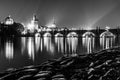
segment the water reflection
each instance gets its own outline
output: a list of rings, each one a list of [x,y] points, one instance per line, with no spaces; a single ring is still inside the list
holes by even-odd
[[[35,48],[34,45],[34,39],[31,37],[29,37],[27,41],[27,47],[28,55],[30,59],[34,60],[35,51],[34,48]]]
[[[103,49],[108,49],[112,47],[113,47],[115,37],[103,37],[101,38],[100,39],[100,45],[101,45]]]
[[[30,59],[34,60],[35,58],[35,53],[40,52],[41,51],[42,53],[43,47],[43,39],[40,37],[21,37],[21,53],[24,54],[26,50],[27,50],[27,51],[29,58]]]
[[[53,56],[55,55],[53,54],[62,53],[64,55],[73,55],[73,54],[81,52],[84,53],[84,52],[91,53],[95,50],[95,37],[91,36],[85,36],[87,37],[79,38],[79,39],[78,41],[78,37],[68,37],[70,38],[62,37],[54,37],[54,39],[51,37],[22,37],[19,39],[15,39],[18,41],[17,43],[19,43],[20,40],[21,41],[20,46],[20,53],[25,56],[27,53],[28,58],[34,61],[35,57],[35,55],[39,55],[36,53],[42,54],[40,53],[45,53],[50,55]],[[5,53],[5,57],[8,59],[13,59],[14,55],[14,49],[16,50],[13,44],[14,44],[13,40],[9,39],[10,40],[6,39],[8,40],[4,40],[4,47],[3,47],[5,51],[6,52],[2,52]],[[100,46],[96,46],[100,49],[102,47],[102,49],[107,49],[113,46],[113,45],[115,38],[111,37],[104,37],[100,38],[100,43],[101,47]],[[80,48],[84,50],[83,51],[79,51]],[[82,40],[82,45],[80,41]],[[19,51],[18,49],[17,52]],[[2,47],[1,48],[2,50]]]
[[[21,37],[21,53],[23,54],[26,48],[26,37]]]
[[[43,50],[43,39],[41,37],[40,41],[41,39],[40,44],[40,49],[42,53]]]
[[[46,37],[42,38],[44,39],[44,47],[46,50],[47,51],[51,53],[54,53],[55,49],[54,44],[53,45],[51,37]]]
[[[35,37],[35,46],[36,52],[38,52],[41,46],[41,37]]]
[[[83,46],[87,49],[87,53],[92,53],[94,49],[95,42],[95,38],[93,37],[84,37],[86,38],[82,38]]]
[[[107,49],[112,47],[113,46],[113,42],[115,38],[115,35],[107,29],[105,32],[101,33],[100,38],[100,43],[103,49]]]
[[[69,53],[73,53],[73,54],[77,52],[78,40],[78,38],[77,37],[73,37],[71,38],[67,38],[68,47],[68,51]]]
[[[74,37],[68,37],[70,38],[62,37],[28,37],[20,37],[14,38],[16,37],[10,38],[0,38],[0,53],[1,51],[0,58],[0,64],[3,64],[3,60],[4,62],[5,60],[4,64],[7,64],[5,65],[0,65],[3,67],[7,69],[8,68],[8,63],[12,63],[10,67],[14,66],[16,66],[23,65],[20,67],[27,65],[40,64],[45,61],[49,59],[58,58],[64,55],[65,56],[73,56],[77,54],[75,53],[81,54],[88,53],[92,53],[94,51],[102,49],[107,49],[114,46],[118,45],[119,46],[118,42],[120,39],[120,38],[116,39],[115,37],[104,37],[98,38],[90,35],[88,36],[84,36],[83,38],[79,37],[80,38]],[[8,61],[11,60],[12,58],[12,61]],[[2,70],[1,67],[0,70]]]
[[[14,53],[13,42],[9,40],[8,39],[5,43],[5,57],[8,59],[13,59]]]
[[[64,53],[64,49],[66,49],[64,46],[64,38],[62,37],[55,37],[55,42],[57,46],[57,51],[61,53]]]

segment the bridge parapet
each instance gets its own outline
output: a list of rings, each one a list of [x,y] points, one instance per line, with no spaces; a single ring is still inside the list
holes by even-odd
[[[54,37],[57,33],[61,34],[66,37],[67,37],[67,35],[73,32],[77,34],[78,37],[82,37],[84,33],[89,32],[93,32],[91,33],[95,35],[95,37],[100,37],[101,34],[107,30],[102,29],[98,30],[97,29],[89,30],[90,31],[86,30],[69,30],[65,29],[67,30],[62,30],[58,31],[58,30],[44,31],[38,32],[42,37],[45,33],[50,33],[52,37],[53,35]],[[109,31],[113,34],[117,36],[119,36],[120,34],[120,30],[114,29],[110,29]]]

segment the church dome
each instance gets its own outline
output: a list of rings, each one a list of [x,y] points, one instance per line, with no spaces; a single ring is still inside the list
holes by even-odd
[[[12,16],[9,16],[5,18],[5,22],[3,22],[7,25],[11,25],[15,22],[14,21],[11,17]]]

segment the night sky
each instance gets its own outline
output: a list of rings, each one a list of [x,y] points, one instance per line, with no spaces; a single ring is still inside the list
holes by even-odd
[[[52,21],[54,15],[54,18],[55,16],[57,26],[62,27],[74,27],[78,28],[80,27],[93,28],[97,26],[101,26],[101,28],[104,28],[106,26],[111,26],[109,27],[114,28],[119,25],[120,25],[120,0],[0,0],[0,20],[3,21],[6,16],[10,15],[13,17],[16,22],[21,22],[27,24],[30,20],[31,19],[33,14],[36,14],[39,20],[39,24],[42,25],[46,25]]]

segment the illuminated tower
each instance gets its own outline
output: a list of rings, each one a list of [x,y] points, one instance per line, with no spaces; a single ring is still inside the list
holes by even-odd
[[[10,15],[9,16],[5,18],[5,20],[4,24],[9,25],[10,25],[14,24],[14,20],[12,19]]]
[[[38,18],[37,20],[36,15],[33,15],[33,17],[31,21],[28,25],[28,28],[32,34],[33,32],[34,34],[35,30],[38,30]]]
[[[31,24],[33,24],[34,29],[37,30],[38,30],[38,20],[36,16],[37,15],[33,15],[33,20],[32,18]]]

